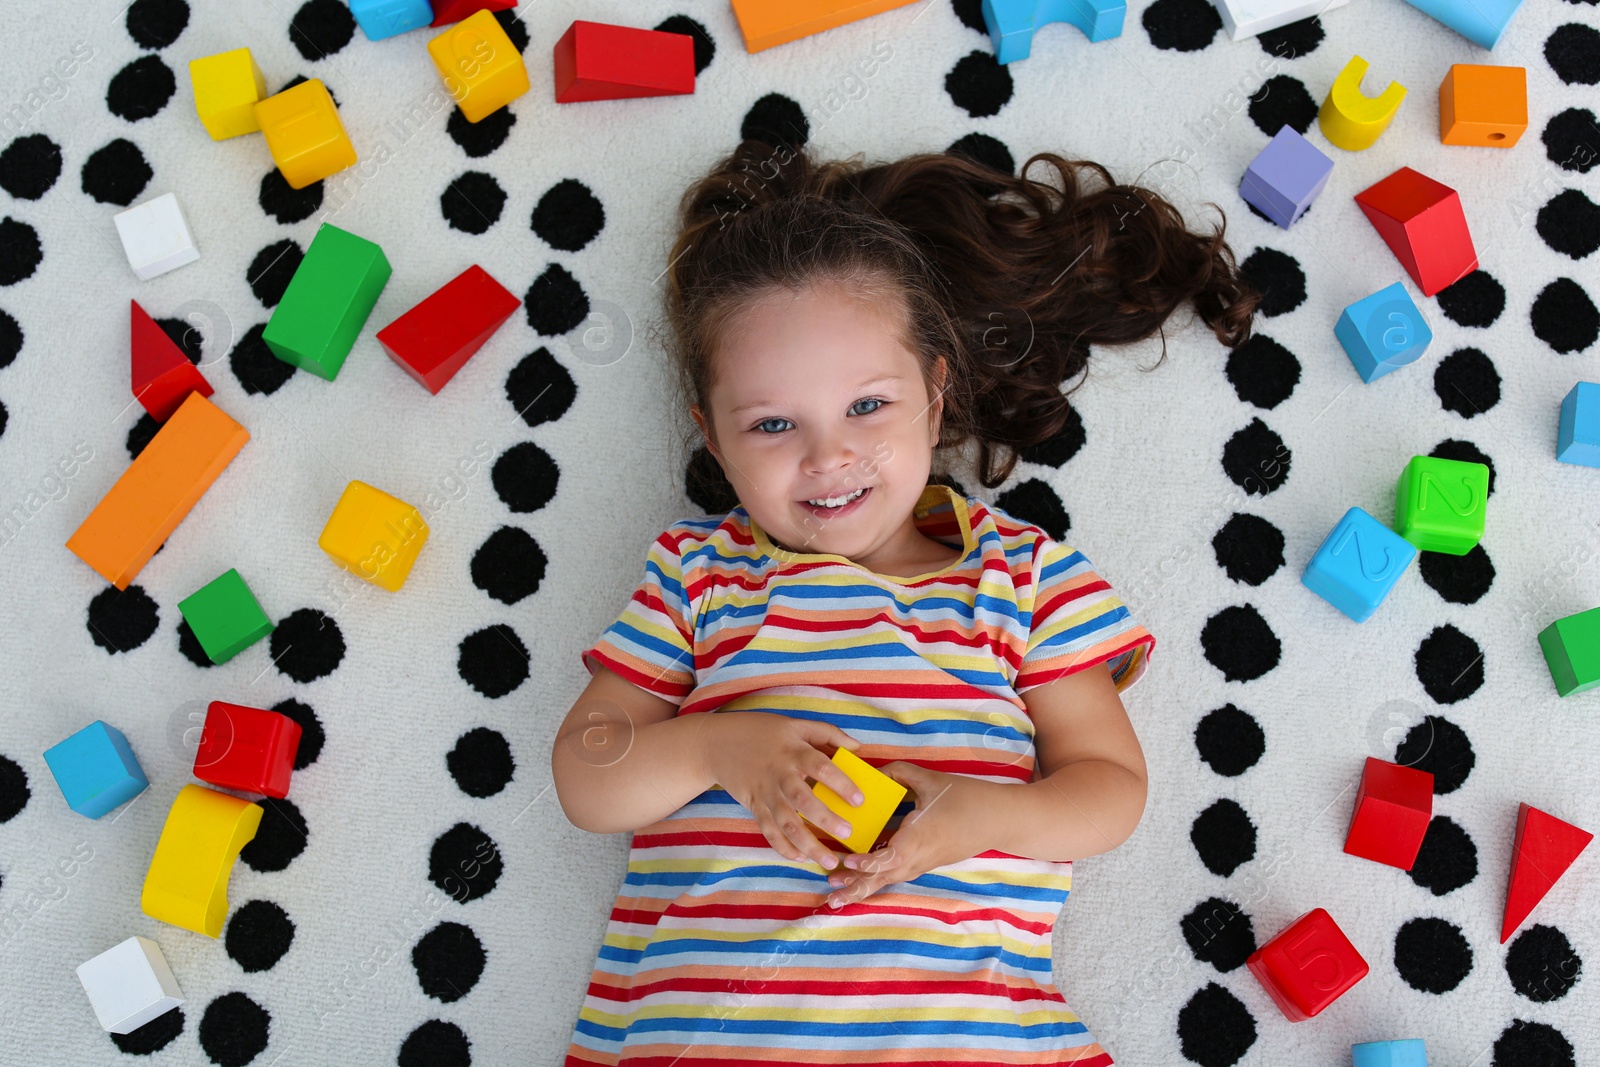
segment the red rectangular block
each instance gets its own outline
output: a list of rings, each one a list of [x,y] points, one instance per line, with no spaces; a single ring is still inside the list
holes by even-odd
[[[481,268],[473,265],[378,332],[376,337],[394,361],[435,396],[519,306],[520,301]]]
[[[434,19],[430,25],[435,27],[461,21],[480,10],[488,10],[492,12],[506,10],[516,7],[516,0],[430,0],[434,15]]]
[[[696,75],[693,38],[683,34],[575,20],[554,47],[554,72],[555,100],[560,103],[694,93]]]
[[[302,733],[301,725],[280,712],[214,701],[209,704],[193,770],[195,777],[221,787],[282,799],[287,795]]]

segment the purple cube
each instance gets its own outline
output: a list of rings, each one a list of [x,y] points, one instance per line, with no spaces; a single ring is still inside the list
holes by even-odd
[[[1240,195],[1282,228],[1288,229],[1323,189],[1331,172],[1333,161],[1292,128],[1285,124],[1249,165],[1240,185]]]

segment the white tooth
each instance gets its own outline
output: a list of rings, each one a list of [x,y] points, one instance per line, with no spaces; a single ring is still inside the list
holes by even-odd
[[[859,489],[844,497],[838,498],[814,499],[806,501],[815,506],[834,507],[838,507],[860,496],[865,490]]]

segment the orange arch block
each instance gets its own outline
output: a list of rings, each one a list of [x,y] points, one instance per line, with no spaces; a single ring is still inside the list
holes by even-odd
[[[255,803],[190,783],[180,789],[167,816],[143,886],[140,908],[150,917],[214,938],[220,936],[228,909],[227,888],[233,866],[243,846],[254,838],[264,810]]]

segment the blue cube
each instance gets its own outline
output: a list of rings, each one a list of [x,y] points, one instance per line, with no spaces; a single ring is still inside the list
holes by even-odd
[[[349,5],[351,13],[367,38],[376,41],[430,25],[434,17],[430,3],[426,0],[350,0]]]
[[[1352,1046],[1353,1067],[1428,1067],[1423,1039],[1402,1039],[1359,1043]]]
[[[1334,162],[1289,125],[1284,125],[1248,166],[1240,186],[1240,196],[1256,207],[1282,228],[1289,229],[1326,185]]]
[[[1369,383],[1401,367],[1416,361],[1431,342],[1432,333],[1421,313],[1402,283],[1397,282],[1346,307],[1334,327],[1335,334],[1363,381]]]
[[[1485,49],[1493,49],[1512,18],[1520,7],[1522,0],[1406,0],[1410,5],[1427,14]]]
[[[42,753],[68,804],[73,810],[96,820],[136,796],[148,787],[148,781],[123,734],[102,721],[97,720]]]
[[[1600,468],[1600,384],[1579,381],[1568,393],[1561,404],[1557,448],[1557,460]]]
[[[1302,583],[1357,623],[1370,617],[1419,551],[1409,542],[1358,507],[1351,506],[1308,562],[1302,574]]]

